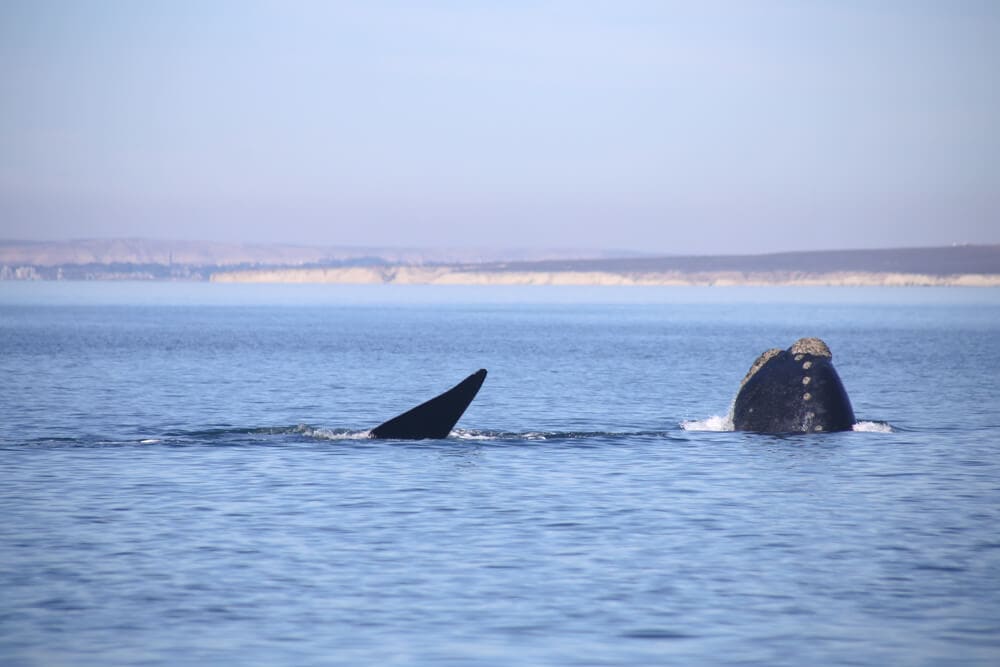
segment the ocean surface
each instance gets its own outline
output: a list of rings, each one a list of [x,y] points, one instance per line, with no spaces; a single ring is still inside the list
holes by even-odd
[[[1000,662],[1000,290],[840,288],[513,288],[0,282],[0,665],[996,665]],[[740,381],[757,354],[807,335],[826,339],[861,424],[856,432],[771,437],[728,431],[725,418]],[[403,443],[365,439],[367,429],[439,393],[482,366],[490,373],[479,395],[448,439]]]

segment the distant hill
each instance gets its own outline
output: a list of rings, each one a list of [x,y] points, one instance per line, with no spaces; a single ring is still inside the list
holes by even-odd
[[[642,257],[574,260],[551,260],[486,264],[476,270],[509,271],[593,271],[617,273],[663,273],[668,272],[691,273],[725,272],[764,273],[772,272],[817,274],[847,272],[920,274],[938,276],[962,274],[1000,274],[1000,245],[959,245],[943,247],[812,251],[746,255]]]
[[[755,255],[646,257],[500,262],[431,266],[397,266],[337,268],[321,267],[225,271],[214,273],[211,280],[222,282],[369,283],[495,285],[575,285],[640,286],[698,285],[713,286],[742,285],[943,286],[1000,286],[1000,245],[841,251],[796,252]]]
[[[418,283],[439,284],[728,285],[754,284],[765,285],[959,285],[1000,286],[1000,245],[963,245],[942,247],[790,252],[751,255],[661,256],[559,249],[541,250],[428,249],[236,244],[130,239],[90,240],[58,242],[0,241],[0,279],[41,280],[206,280],[222,282]]]
[[[313,265],[332,266],[386,264],[443,264],[518,261],[566,260],[584,258],[612,258],[638,255],[625,251],[600,251],[573,249],[527,249],[451,248],[437,249],[382,247],[316,246],[277,244],[244,244],[196,241],[173,241],[142,239],[79,239],[75,240],[49,242],[0,240],[0,265],[45,267],[90,265],[185,266],[203,268],[245,266],[270,266],[275,267]]]

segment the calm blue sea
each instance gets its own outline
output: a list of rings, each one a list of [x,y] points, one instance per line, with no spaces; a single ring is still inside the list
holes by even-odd
[[[524,288],[362,287],[0,282],[0,665],[998,665],[1000,652],[1000,290],[833,288]],[[864,431],[804,436],[770,436],[728,432],[722,424],[740,380],[759,352],[806,336],[826,339]],[[369,441],[363,431],[444,390],[482,366],[490,370],[481,392],[448,440],[406,443]]]

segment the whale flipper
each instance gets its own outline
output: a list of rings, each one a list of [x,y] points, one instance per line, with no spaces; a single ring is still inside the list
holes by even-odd
[[[732,422],[736,430],[766,433],[821,432],[851,430],[856,420],[849,398],[832,363],[832,353],[822,340],[815,338],[803,338],[786,350],[773,349],[765,352],[756,360],[742,383],[733,406]]]
[[[449,390],[374,428],[370,432],[369,437],[383,439],[441,439],[447,436],[475,397],[485,379],[488,371],[480,369]]]

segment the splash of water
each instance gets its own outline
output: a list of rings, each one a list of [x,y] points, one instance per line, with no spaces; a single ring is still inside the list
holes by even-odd
[[[852,430],[856,432],[889,433],[893,432],[891,425],[886,422],[866,421],[858,421],[853,426]]]
[[[701,420],[689,420],[681,422],[680,427],[687,431],[707,431],[718,432],[733,431],[734,429],[732,418],[728,415],[724,416],[714,415]]]
[[[331,440],[335,441],[344,440],[366,440],[370,438],[370,430],[357,431],[353,431],[345,429],[330,429],[318,428],[306,425],[299,425],[292,431],[308,437],[325,440]]]

